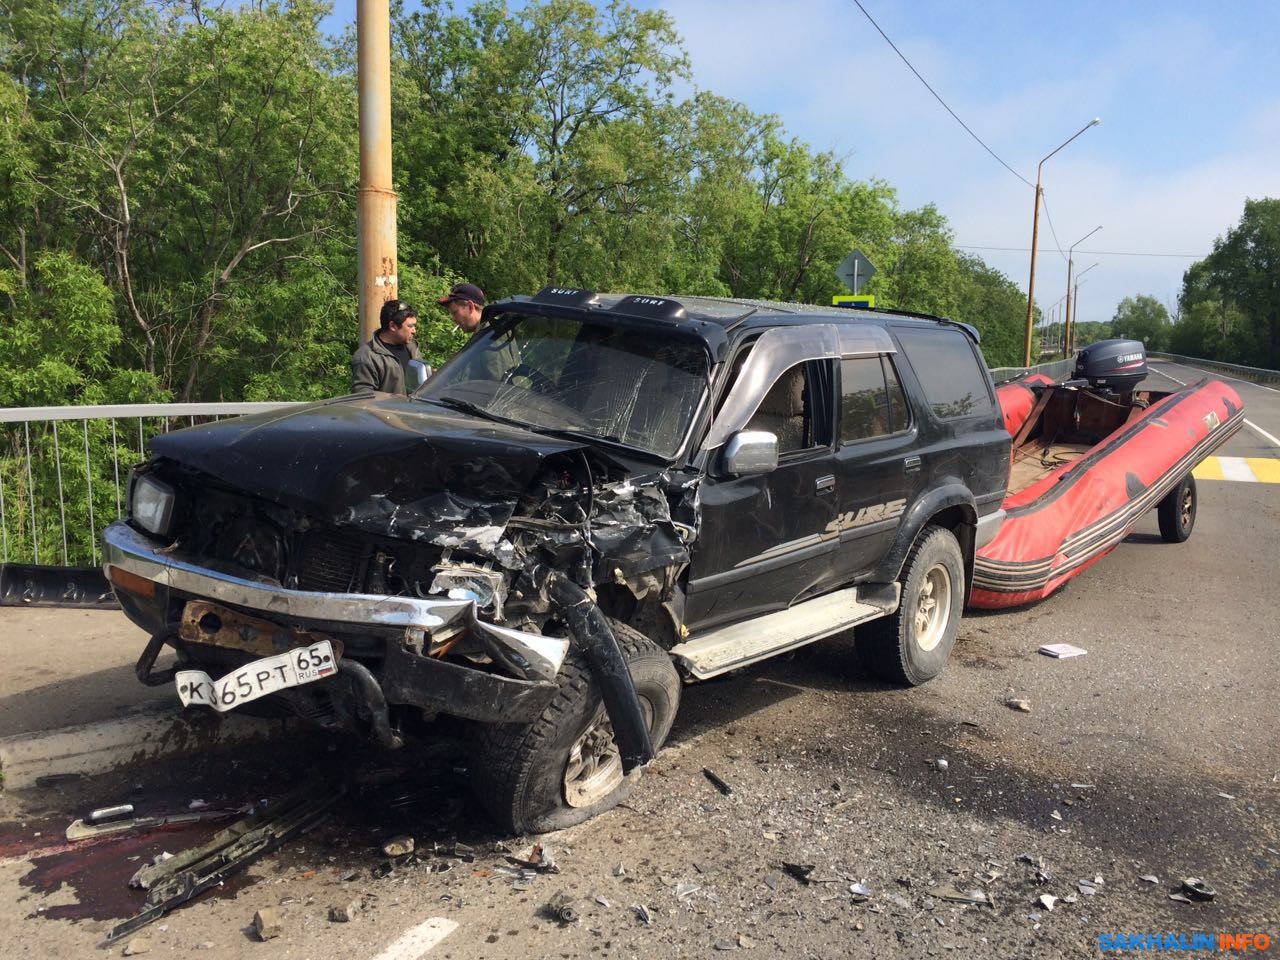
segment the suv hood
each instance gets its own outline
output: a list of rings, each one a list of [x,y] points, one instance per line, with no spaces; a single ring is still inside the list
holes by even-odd
[[[519,496],[528,489],[549,457],[584,449],[586,444],[546,437],[524,429],[406,399],[361,397],[328,401],[216,422],[156,437],[151,444],[152,454],[208,475],[237,490],[298,509],[307,514],[391,536],[436,539],[428,528],[506,524]]]

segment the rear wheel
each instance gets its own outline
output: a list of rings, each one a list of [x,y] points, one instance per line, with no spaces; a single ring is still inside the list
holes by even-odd
[[[583,657],[571,650],[557,679],[560,690],[538,719],[528,724],[491,725],[480,728],[472,765],[472,786],[476,797],[498,824],[515,833],[537,833],[566,828],[612,808],[629,795],[641,773],[637,770],[624,777],[620,755],[602,697]],[[667,652],[626,624],[609,621],[624,653],[655,750],[659,749],[669,733],[679,703],[681,684]]]
[[[940,673],[945,665],[957,635],[965,591],[963,554],[953,533],[943,527],[931,526],[923,531],[905,566],[900,607],[895,613],[858,628],[855,641],[861,659],[875,673],[889,681],[913,686],[926,682]]]
[[[1171,543],[1185,542],[1191,535],[1195,522],[1197,507],[1197,491],[1194,477],[1188,473],[1160,502],[1157,510],[1160,532],[1164,541]]]

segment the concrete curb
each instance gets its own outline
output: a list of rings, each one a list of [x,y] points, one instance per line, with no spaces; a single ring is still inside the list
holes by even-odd
[[[96,775],[121,766],[149,761],[163,757],[214,751],[233,743],[277,737],[288,733],[292,726],[287,720],[268,720],[233,714],[221,717],[207,711],[176,711],[169,708],[144,711],[118,719],[0,738],[0,772],[5,790],[19,790],[37,786],[41,778]]]

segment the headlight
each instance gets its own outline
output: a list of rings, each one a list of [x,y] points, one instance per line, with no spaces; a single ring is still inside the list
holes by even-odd
[[[169,533],[176,498],[173,489],[149,476],[138,477],[132,487],[130,507],[131,514],[136,523],[148,532],[162,537]]]

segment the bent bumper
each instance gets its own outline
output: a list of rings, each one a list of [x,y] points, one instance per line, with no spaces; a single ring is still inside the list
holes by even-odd
[[[474,599],[426,598],[300,591],[258,581],[200,562],[176,549],[162,547],[119,520],[106,528],[103,535],[103,568],[131,618],[155,634],[175,602],[200,598],[251,612],[289,627],[308,626],[331,630],[393,632],[386,645],[379,682],[389,701],[482,721],[503,722],[534,719],[556,691],[555,678],[568,651],[569,640],[503,628],[478,619]],[[443,628],[475,630],[485,642],[494,660],[516,676],[506,676],[421,654],[423,634]]]

